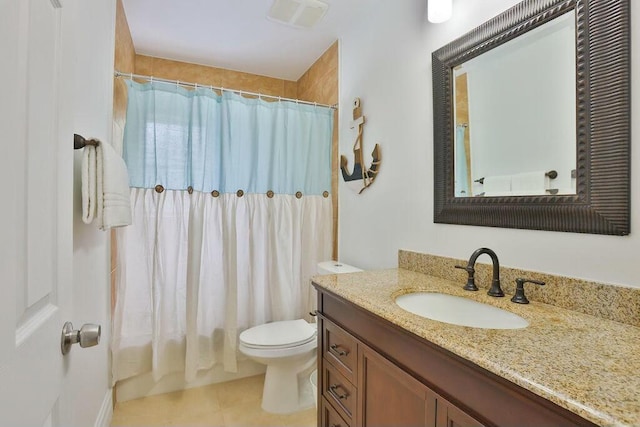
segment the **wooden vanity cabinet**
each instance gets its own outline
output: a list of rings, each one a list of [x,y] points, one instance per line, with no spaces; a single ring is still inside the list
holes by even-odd
[[[567,410],[377,316],[322,288],[318,288],[319,345],[318,350],[318,425],[324,427],[395,426],[464,427],[497,426],[595,426],[590,422]]]
[[[321,390],[321,412],[319,425],[324,427],[357,426],[395,427],[399,426],[450,427],[479,427],[483,425],[442,398],[425,385],[392,363],[377,352],[326,318],[320,317],[320,328],[322,335],[322,361],[320,365],[321,378],[319,386]]]

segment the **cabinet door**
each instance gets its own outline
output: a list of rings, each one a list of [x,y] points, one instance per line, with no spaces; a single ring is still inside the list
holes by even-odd
[[[457,407],[439,396],[437,398],[437,427],[484,427],[484,425]]]
[[[358,410],[357,425],[382,427],[387,426],[435,426],[436,416],[435,412],[436,406],[435,396],[427,387],[368,347],[362,345],[359,359]]]

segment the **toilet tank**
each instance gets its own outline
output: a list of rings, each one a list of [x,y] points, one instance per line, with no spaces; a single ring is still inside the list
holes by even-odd
[[[318,263],[317,268],[317,272],[319,275],[348,273],[364,271],[356,267],[350,265],[335,261],[325,261]]]

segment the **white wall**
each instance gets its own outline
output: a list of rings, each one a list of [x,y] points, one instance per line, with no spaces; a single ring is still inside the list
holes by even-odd
[[[549,183],[549,188],[563,189],[563,193],[576,194],[572,187],[571,170],[576,170],[576,96],[575,73],[575,14],[568,13],[563,16],[503,45],[465,63],[461,69],[467,71],[469,103],[469,126],[471,150],[471,168],[473,180],[483,177],[501,175],[512,175],[525,172],[557,170],[558,176]],[[475,184],[473,195],[485,190],[482,185]]]
[[[102,337],[98,346],[82,349],[77,344],[67,356],[67,374],[60,401],[61,411],[60,425],[76,426],[108,425],[111,413],[111,392],[109,372],[110,312],[110,233],[97,230],[96,224],[86,225],[82,222],[81,207],[80,168],[82,151],[74,151],[73,194],[74,213],[72,226],[73,234],[73,309],[69,319],[77,329],[85,323],[102,324]],[[72,111],[74,128],[69,131],[69,150],[73,133],[108,141],[111,136],[115,26],[115,0],[99,1],[68,0],[65,4],[64,31],[63,72],[71,76],[69,86],[61,89],[67,98],[64,105]]]
[[[466,259],[476,248],[484,246],[495,249],[502,265],[611,283],[640,287],[640,215],[632,215],[631,235],[625,237],[453,225],[433,223],[433,141],[431,55],[433,51],[516,4],[517,0],[454,0],[454,19],[442,24],[429,24],[426,18],[426,0],[404,0],[400,2],[372,0],[368,10],[341,39],[340,64],[340,152],[352,159],[353,131],[349,129],[351,99],[360,96],[366,121],[364,135],[364,151],[369,153],[376,142],[381,144],[382,161],[379,176],[372,186],[358,196],[340,182],[340,233],[339,252],[341,261],[367,269],[397,267],[397,249],[404,249]],[[632,203],[640,194],[640,150],[632,150]],[[632,81],[639,78],[640,31],[632,31]],[[632,99],[632,123],[638,122],[640,96]],[[640,8],[632,8],[632,23],[640,23]]]

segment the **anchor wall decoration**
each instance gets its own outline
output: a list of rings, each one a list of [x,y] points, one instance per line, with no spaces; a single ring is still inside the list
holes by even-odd
[[[354,164],[352,173],[349,173],[347,169],[348,160],[346,156],[342,155],[340,165],[342,176],[347,186],[359,194],[373,183],[378,173],[381,161],[380,150],[379,144],[376,144],[372,152],[372,161],[371,165],[368,169],[364,169],[363,148],[363,126],[365,122],[365,118],[362,114],[362,112],[359,98],[355,98],[353,102],[353,120],[350,127],[351,129],[358,128],[358,133],[353,147],[354,157]]]

